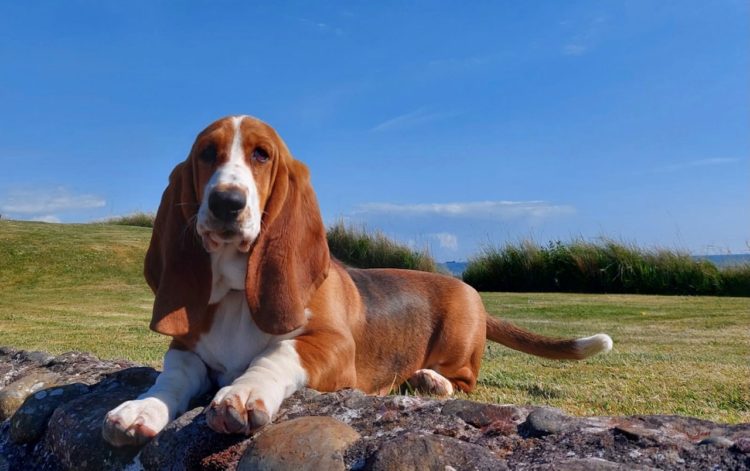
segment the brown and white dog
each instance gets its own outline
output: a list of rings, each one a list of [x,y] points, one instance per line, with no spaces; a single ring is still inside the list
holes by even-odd
[[[217,432],[246,434],[271,421],[284,399],[304,386],[324,391],[353,388],[380,395],[405,382],[428,394],[449,395],[456,389],[470,393],[475,387],[486,338],[527,353],[555,359],[581,359],[612,348],[611,338],[604,334],[569,341],[541,337],[488,315],[477,292],[456,278],[423,272],[391,269],[350,269],[329,256],[325,230],[306,166],[292,157],[283,141],[269,125],[247,116],[221,118],[199,134],[187,159],[175,167],[161,201],[145,261],[145,277],[155,296],[151,329],[174,338],[164,358],[164,369],[152,388],[135,400],[125,402],[106,415],[102,435],[114,446],[141,444],[154,436],[187,407],[191,399],[216,387],[220,388],[205,412],[208,425]]]

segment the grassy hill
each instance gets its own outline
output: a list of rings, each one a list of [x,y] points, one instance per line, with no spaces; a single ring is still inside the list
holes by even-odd
[[[146,228],[93,224],[52,224],[0,220],[0,345],[59,352],[74,349],[88,351],[105,358],[126,357],[155,364],[159,362],[168,343],[162,336],[148,332],[152,295],[142,276],[142,265],[151,230]]]
[[[574,414],[626,414],[669,413],[689,415],[726,422],[750,422],[750,366],[747,362],[750,346],[746,330],[750,324],[750,298],[539,293],[481,293],[488,311],[509,319],[526,328],[551,336],[581,336],[605,331],[614,338],[615,350],[610,354],[575,363],[538,359],[492,343],[487,349],[478,388],[469,398],[501,403],[548,404]],[[149,228],[102,224],[69,225],[0,221],[0,345],[59,353],[70,350],[88,351],[104,358],[125,358],[158,366],[170,339],[148,331],[152,296],[142,277],[142,260],[151,233]]]

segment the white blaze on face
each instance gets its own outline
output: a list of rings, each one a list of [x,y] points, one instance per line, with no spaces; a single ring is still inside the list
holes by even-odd
[[[257,237],[260,231],[261,216],[259,196],[253,174],[244,151],[241,123],[245,116],[231,117],[234,133],[233,138],[229,146],[228,153],[229,159],[218,167],[206,185],[198,216],[198,233],[203,236],[207,250],[214,252],[221,249],[224,245],[231,243],[243,252],[247,252],[251,244]],[[208,207],[208,202],[211,192],[218,187],[225,188],[233,188],[244,193],[246,197],[246,205],[238,218],[239,234],[235,239],[228,241],[213,231],[216,222],[213,218]]]

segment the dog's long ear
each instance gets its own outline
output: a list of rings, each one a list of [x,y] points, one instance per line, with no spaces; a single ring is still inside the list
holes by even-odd
[[[265,207],[261,232],[250,253],[246,282],[246,293],[249,307],[255,322],[262,331],[273,334],[285,334],[306,324],[305,308],[313,293],[327,277],[330,259],[325,230],[316,198],[311,185],[307,166],[285,155],[287,158],[279,162],[271,192]]]
[[[192,160],[189,159],[177,165],[170,175],[169,184],[164,192],[155,220],[150,244],[145,259],[144,272],[147,282],[155,294],[155,299],[150,328],[159,333],[172,336],[185,335],[200,322],[206,312],[211,290],[211,275],[210,258],[195,233],[194,219],[199,205],[196,194]]]

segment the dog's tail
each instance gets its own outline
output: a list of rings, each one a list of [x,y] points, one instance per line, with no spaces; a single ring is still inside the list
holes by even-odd
[[[520,328],[507,321],[487,315],[487,328],[486,335],[487,339],[500,343],[510,348],[529,354],[552,359],[583,359],[601,352],[609,352],[612,348],[613,342],[609,335],[601,333],[588,337],[576,339],[560,339],[548,337],[533,333]]]

